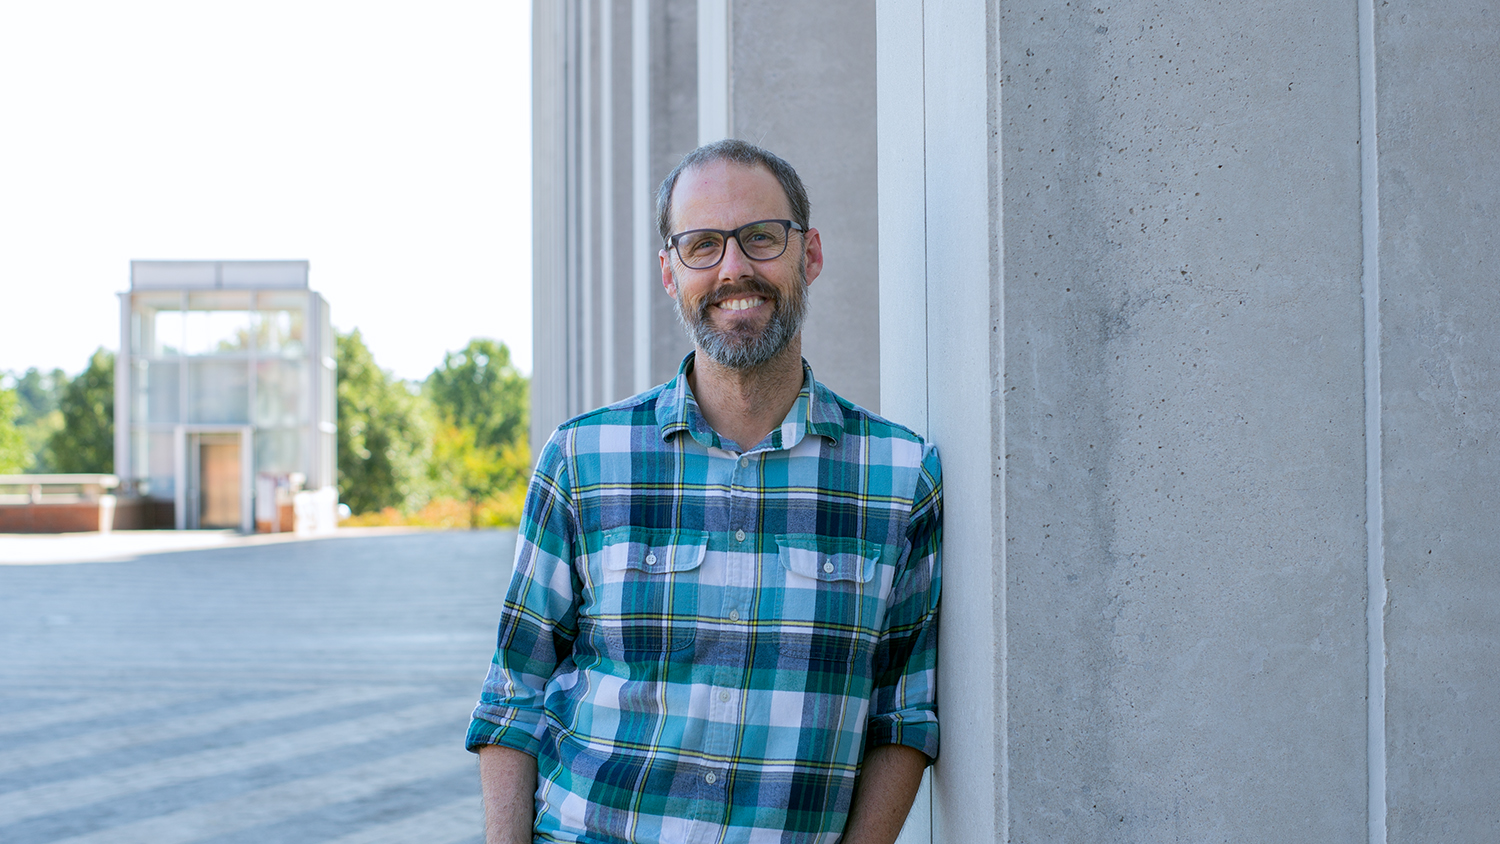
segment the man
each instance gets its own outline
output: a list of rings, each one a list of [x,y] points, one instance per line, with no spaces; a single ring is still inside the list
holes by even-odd
[[[489,842],[892,842],[900,830],[924,768],[938,752],[935,685],[941,496],[937,453],[914,434],[844,401],[815,381],[800,352],[807,288],[822,271],[823,253],[800,178],[781,158],[741,141],[723,141],[692,152],[664,181],[657,198],[662,280],[695,347],[671,383],[564,423],[542,449],[522,516],[514,576],[502,610],[497,651],[468,735],[468,747],[479,752]]]

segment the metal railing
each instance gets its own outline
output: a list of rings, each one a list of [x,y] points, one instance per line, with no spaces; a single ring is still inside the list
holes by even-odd
[[[34,504],[98,502],[119,486],[119,478],[111,474],[0,474],[0,504]]]

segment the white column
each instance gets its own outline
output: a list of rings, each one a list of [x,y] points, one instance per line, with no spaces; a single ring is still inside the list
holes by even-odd
[[[731,133],[729,99],[730,40],[729,35],[729,0],[698,0],[698,61],[699,145],[729,137]]]
[[[651,387],[651,297],[655,292],[654,282],[658,275],[653,270],[657,253],[653,195],[654,187],[651,183],[650,86],[650,0],[632,0],[632,171],[631,176],[632,194],[638,210],[633,219],[632,241],[635,252],[633,259],[633,334],[634,348],[632,381],[635,392],[642,392]]]

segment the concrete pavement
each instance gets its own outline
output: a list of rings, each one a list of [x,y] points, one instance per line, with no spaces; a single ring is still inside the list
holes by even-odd
[[[8,844],[213,842],[478,844],[482,829],[475,761],[462,747],[462,735],[492,650],[497,608],[510,570],[512,532],[347,533],[328,539],[264,542],[224,540],[222,547],[159,553],[116,552],[102,562],[0,565],[0,840]],[[0,541],[0,555],[18,546]]]

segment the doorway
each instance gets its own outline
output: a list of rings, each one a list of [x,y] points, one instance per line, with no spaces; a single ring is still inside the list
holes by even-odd
[[[193,474],[197,482],[196,507],[198,518],[196,528],[239,528],[241,520],[241,472],[240,437],[232,434],[200,434],[193,438],[196,442],[196,470]]]
[[[246,533],[253,529],[251,502],[253,491],[248,488],[251,470],[252,430],[249,426],[214,426],[208,429],[179,426],[176,433],[179,458],[177,466],[178,492],[176,498],[177,517],[175,521],[178,529],[236,529]]]

